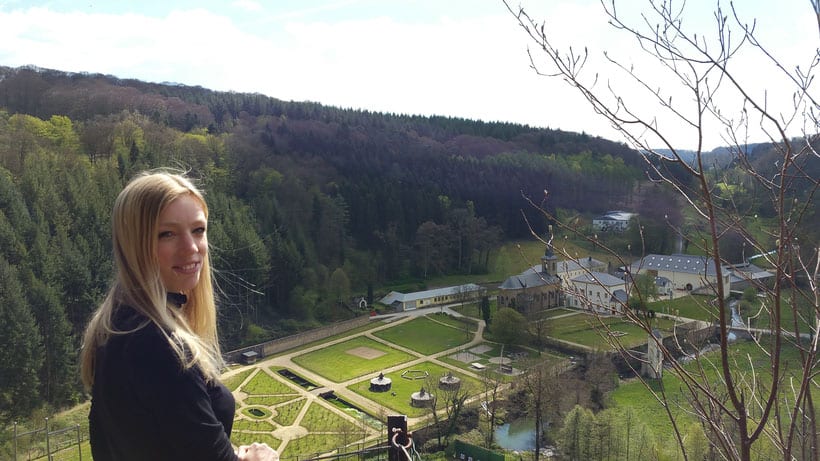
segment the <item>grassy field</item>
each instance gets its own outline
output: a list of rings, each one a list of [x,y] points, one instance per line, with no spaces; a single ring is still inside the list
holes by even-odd
[[[667,313],[689,318],[711,322],[718,319],[717,309],[709,304],[711,297],[695,295],[691,295],[671,300],[657,301],[649,304],[649,308],[661,313]],[[771,325],[769,314],[765,309],[761,310],[764,301],[759,299],[739,313],[745,325],[755,328],[767,328]],[[801,332],[806,333],[811,332],[814,328],[806,319],[813,321],[813,307],[809,301],[804,298],[798,298],[797,308],[798,314],[798,324]],[[781,324],[789,331],[793,331],[794,327],[795,313],[790,304],[790,295],[785,293],[781,306]],[[767,307],[772,306],[771,301],[767,301]],[[805,313],[801,317],[800,313]]]
[[[632,409],[639,421],[650,427],[661,444],[675,444],[672,438],[672,426],[665,411],[659,402],[651,396],[645,386],[635,378],[622,384],[609,395],[610,406]],[[756,382],[767,389],[771,379],[768,352],[760,349],[752,342],[743,341],[734,343],[730,346],[730,357],[737,381]],[[690,413],[691,406],[679,380],[673,373],[666,371],[663,377],[663,385],[670,401],[673,415],[681,426],[696,424],[697,422]],[[785,360],[786,366],[800,364],[797,349],[788,347],[783,350],[782,356]],[[706,380],[716,383],[719,379],[714,368],[706,367]],[[789,382],[789,376],[794,376],[799,370],[786,368],[784,373],[787,377],[784,381]],[[657,380],[649,380],[649,386],[657,392],[662,384]],[[781,401],[788,400],[787,394],[791,390],[781,386]],[[820,395],[820,389],[812,385],[812,394],[815,401]],[[716,351],[706,356],[711,356],[712,360],[719,360]],[[685,367],[691,371],[696,370],[693,362]],[[746,395],[755,394],[747,390]],[[757,459],[769,459],[765,457]]]
[[[647,335],[645,331],[624,319],[617,317],[605,317],[599,318],[591,314],[579,313],[578,314],[554,319],[550,321],[550,336],[566,341],[583,345],[598,350],[606,350],[611,348],[604,325],[610,330],[618,335],[617,338],[624,346],[630,348],[647,342]],[[653,326],[665,333],[670,333],[674,324],[674,320],[655,318]]]
[[[338,432],[346,427],[351,425],[350,421],[344,418],[320,405],[312,403],[301,422],[301,426],[312,432]],[[360,434],[359,438],[364,435],[362,431],[358,431]]]
[[[265,423],[261,421],[255,426],[249,426],[248,432],[237,432],[232,435],[231,439],[232,443],[238,446],[241,445],[248,445],[254,442],[265,443],[272,447],[277,447],[281,444],[281,440],[276,438],[270,432],[264,433],[266,425],[262,424]]]
[[[496,282],[500,284],[509,276],[520,273],[531,267],[540,263],[545,251],[545,245],[536,238],[503,243],[495,252],[491,254],[488,272],[484,274],[434,277],[426,281],[425,286],[430,287],[452,286],[467,283],[485,283]],[[613,258],[598,251],[591,251],[570,240],[559,239],[556,245],[556,252],[566,252],[574,258],[579,257],[590,256],[605,262]],[[406,291],[415,291],[422,288],[415,287]]]
[[[242,389],[245,392],[250,395],[296,395],[297,393],[294,389],[290,387],[283,382],[260,369]]]
[[[478,328],[478,321],[473,319],[459,318],[446,314],[437,313],[426,316],[429,318],[437,322],[448,325],[453,328],[462,332],[469,333],[472,339],[472,334],[476,332]],[[475,317],[476,319],[480,317]]]
[[[648,303],[647,308],[656,312],[680,316],[682,317],[711,322],[717,318],[718,314],[716,309],[708,303],[714,298],[710,296],[694,295],[689,295],[671,300],[661,300]]]
[[[293,362],[334,382],[342,382],[360,376],[393,366],[412,359],[411,355],[388,346],[366,337],[357,337],[350,340],[339,343],[301,355],[293,357]],[[370,359],[360,357],[347,352],[357,348],[365,348],[374,350],[384,355]]]
[[[420,317],[374,333],[378,337],[425,355],[429,355],[456,347],[467,342],[472,339],[473,334],[441,322],[439,318],[446,315],[435,315],[431,317]]]
[[[253,368],[250,368],[230,377],[222,379],[222,383],[230,390],[233,391],[237,389],[241,384],[254,370]]]
[[[815,328],[813,324],[814,319],[813,304],[808,299],[798,296],[795,308],[791,304],[791,294],[785,294],[781,303],[780,311],[781,313],[781,324],[786,331],[794,331],[794,323],[796,318],[801,333],[806,333],[815,332]],[[761,308],[763,301],[758,300],[755,304],[740,312],[743,321],[749,326],[756,328],[769,328],[771,324],[771,319],[767,310]],[[771,309],[774,305],[769,301],[765,307]]]
[[[405,414],[410,417],[424,416],[430,413],[429,409],[412,407],[410,403],[412,393],[420,391],[423,386],[428,391],[432,386],[432,394],[436,393],[439,379],[451,370],[430,362],[424,362],[409,368],[384,375],[392,380],[391,392],[373,392],[369,390],[369,380],[363,380],[347,387],[351,390],[379,404],[392,410],[397,414]],[[478,393],[482,389],[479,381],[458,372],[453,372],[453,375],[461,379],[463,388],[471,395]],[[426,372],[427,378],[420,377]]]

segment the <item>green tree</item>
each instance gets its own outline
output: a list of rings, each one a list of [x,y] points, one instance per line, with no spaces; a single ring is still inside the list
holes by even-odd
[[[13,418],[24,416],[39,406],[40,402],[38,373],[43,363],[43,350],[41,338],[34,319],[26,302],[16,269],[8,264],[5,258],[0,257],[0,422],[6,424]]]
[[[66,318],[64,308],[60,303],[58,294],[55,289],[35,278],[31,272],[27,271],[23,284],[28,287],[28,305],[31,306],[38,330],[43,343],[43,364],[39,370],[40,394],[45,401],[56,407],[73,402],[77,396],[77,382],[76,342],[71,325]]]
[[[350,281],[345,271],[341,268],[336,268],[331,274],[329,281],[329,291],[332,293],[334,301],[339,304],[345,304],[350,296]]]
[[[578,460],[589,459],[589,450],[590,434],[594,418],[592,411],[583,407],[576,405],[564,418],[563,426],[559,434],[559,445],[569,460]]]
[[[481,317],[485,321],[485,325],[489,326],[491,319],[491,308],[489,298],[487,295],[481,297],[480,304]]]
[[[522,338],[522,333],[526,330],[527,322],[525,317],[517,311],[511,308],[501,308],[496,311],[492,319],[492,326],[491,331],[495,339],[505,345],[511,345],[521,343],[526,338]]]
[[[452,240],[447,226],[437,224],[431,221],[426,221],[420,225],[416,231],[415,239],[416,259],[421,267],[422,273],[422,278],[427,279],[430,272],[437,275],[445,273],[448,266],[448,254],[450,254],[452,249]]]
[[[631,309],[645,313],[647,312],[647,304],[658,298],[657,289],[654,277],[646,272],[633,277],[633,288],[630,294],[628,302]]]

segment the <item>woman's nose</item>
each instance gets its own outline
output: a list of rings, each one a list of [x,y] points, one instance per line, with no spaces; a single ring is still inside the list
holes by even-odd
[[[181,250],[186,253],[195,253],[199,251],[199,248],[197,244],[196,240],[193,235],[189,233],[185,233],[182,238],[180,242]]]

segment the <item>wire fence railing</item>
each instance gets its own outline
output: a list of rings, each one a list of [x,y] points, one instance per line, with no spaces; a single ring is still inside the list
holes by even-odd
[[[23,429],[15,422],[12,427],[10,437],[3,445],[0,458],[16,461],[36,461],[40,460],[53,461],[82,461],[84,455],[86,461],[90,461],[91,457],[87,452],[83,453],[83,442],[88,440],[87,430],[78,424],[73,426],[54,428],[50,426],[49,419],[45,418],[43,427],[32,429]]]
[[[73,426],[57,428],[51,428],[47,417],[44,426],[34,429],[23,429],[15,422],[10,431],[1,438],[0,459],[14,461],[92,461],[87,442],[89,437],[87,429],[78,424]],[[388,445],[382,445],[367,447],[359,445],[357,449],[349,446],[337,448],[330,453],[304,453],[291,455],[284,453],[280,460],[285,461],[388,461]]]

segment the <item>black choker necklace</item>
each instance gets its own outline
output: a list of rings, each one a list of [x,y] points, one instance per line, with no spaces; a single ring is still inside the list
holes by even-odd
[[[167,292],[167,302],[179,308],[181,308],[183,304],[187,303],[187,297],[185,294],[172,292]]]

